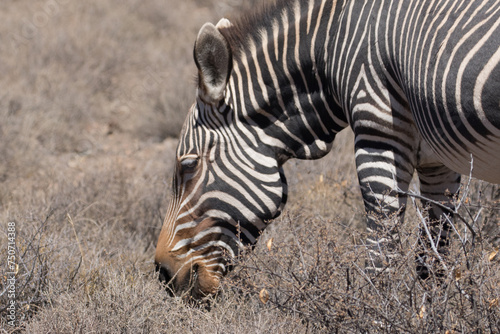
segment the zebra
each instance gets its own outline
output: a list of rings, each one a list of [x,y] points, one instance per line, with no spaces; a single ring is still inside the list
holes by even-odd
[[[172,184],[172,198],[157,243],[155,261],[160,280],[167,282],[173,292],[198,298],[216,293],[222,278],[230,269],[229,259],[238,255],[242,247],[255,244],[259,235],[282,211],[287,199],[287,185],[282,166],[288,159],[319,159],[329,152],[336,134],[348,126],[354,132],[355,161],[367,218],[368,244],[372,256],[367,261],[375,272],[380,267],[378,249],[388,240],[377,233],[382,229],[381,219],[394,218],[397,223],[403,221],[409,184],[415,172],[419,180],[421,196],[430,200],[429,217],[437,223],[454,208],[452,198],[459,190],[461,174],[467,174],[494,183],[500,183],[500,53],[500,1],[496,0],[288,0],[278,0],[262,9],[245,15],[233,22],[223,18],[216,25],[205,23],[197,35],[193,53],[198,72],[196,100],[189,111],[180,135]],[[436,223],[432,233],[441,246],[446,246],[449,229]],[[421,265],[421,274],[425,277],[425,265]]]

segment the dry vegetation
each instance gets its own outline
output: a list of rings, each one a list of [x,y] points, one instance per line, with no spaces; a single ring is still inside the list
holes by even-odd
[[[417,233],[422,221],[415,209],[407,214],[407,223],[399,228],[400,238],[391,270],[377,277],[367,277],[362,269],[363,209],[353,165],[352,134],[342,133],[329,157],[315,162],[292,161],[286,166],[291,193],[287,211],[265,232],[255,251],[240,258],[238,268],[226,281],[218,298],[199,306],[186,305],[181,299],[168,297],[153,273],[154,248],[166,207],[175,140],[194,93],[191,47],[200,26],[253,4],[237,0],[146,1],[4,0],[0,12],[0,74],[0,237],[0,332],[57,333],[79,332],[178,333],[312,333],[317,332],[500,333],[500,277],[498,260],[491,259],[499,240],[486,237],[498,234],[500,188],[475,181],[467,188],[460,214],[475,232],[474,238],[461,220],[457,220],[453,248],[448,256],[444,283],[417,281],[414,269]],[[8,222],[16,223],[16,327],[7,325],[7,240]]]

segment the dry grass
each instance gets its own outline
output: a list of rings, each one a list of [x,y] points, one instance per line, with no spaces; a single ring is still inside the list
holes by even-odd
[[[238,267],[225,283],[226,290],[261,299],[271,308],[276,308],[289,315],[299,316],[309,332],[369,333],[498,333],[500,329],[500,311],[498,305],[500,294],[500,276],[498,259],[493,259],[498,249],[493,246],[491,239],[481,238],[480,231],[484,231],[487,216],[491,217],[491,211],[482,218],[463,216],[477,234],[475,239],[460,222],[455,224],[456,231],[449,254],[442,256],[443,262],[435,261],[433,269],[445,274],[443,279],[431,278],[423,282],[417,277],[415,269],[415,254],[425,252],[431,258],[437,259],[431,248],[423,250],[418,242],[419,230],[427,220],[408,219],[407,223],[398,227],[398,240],[391,258],[381,274],[367,274],[364,269],[367,251],[363,244],[364,237],[360,230],[345,220],[326,220],[319,218],[303,218],[292,211],[279,220],[279,231],[265,234],[256,250],[247,254],[238,261]],[[421,213],[421,209],[417,206],[417,212]]]
[[[292,161],[286,166],[290,189],[289,209],[264,234],[255,252],[241,258],[239,268],[230,276],[216,300],[194,307],[167,295],[153,273],[154,248],[167,204],[175,139],[194,95],[192,54],[192,43],[201,24],[253,4],[236,0],[147,1],[108,1],[6,0],[0,12],[2,44],[0,48],[1,87],[0,100],[0,298],[0,332],[55,333],[79,332],[198,333],[383,332],[474,331],[499,332],[499,262],[487,260],[498,243],[484,237],[495,234],[487,229],[498,229],[499,187],[477,182],[471,185],[461,213],[479,236],[473,240],[458,221],[456,226],[463,241],[455,240],[445,289],[430,281],[425,286],[415,279],[413,257],[420,220],[415,210],[409,212],[393,267],[399,269],[389,275],[368,278],[360,268],[364,254],[359,227],[363,225],[363,209],[354,168],[351,133],[341,133],[331,154],[319,161]],[[16,327],[8,326],[7,262],[8,222],[16,223]],[[270,300],[264,305],[257,295],[265,287]],[[275,242],[269,251],[264,243],[272,237]]]

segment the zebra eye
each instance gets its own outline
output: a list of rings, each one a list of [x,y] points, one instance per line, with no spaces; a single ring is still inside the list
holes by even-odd
[[[199,160],[198,156],[186,156],[180,161],[180,165],[182,170],[182,172],[191,172],[195,169],[198,164],[198,160]]]

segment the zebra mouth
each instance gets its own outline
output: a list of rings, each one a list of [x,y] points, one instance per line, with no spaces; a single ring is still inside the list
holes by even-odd
[[[182,286],[178,289],[177,295],[182,298],[189,302],[194,301],[201,301],[206,297],[212,295],[213,293],[204,290],[202,284],[200,280],[200,267],[198,264],[194,264],[188,273],[189,278],[184,281],[188,282]]]
[[[189,296],[195,297],[194,294],[196,294],[199,289],[199,276],[198,274],[199,266],[198,264],[194,264],[188,274],[190,276],[189,279],[186,291],[189,292]]]
[[[189,271],[185,274],[189,276],[183,279],[177,275],[179,274],[171,275],[168,269],[161,265],[162,264],[156,263],[156,272],[158,272],[158,277],[160,281],[165,284],[165,288],[168,294],[172,297],[177,296],[185,298],[199,299],[205,297],[207,294],[202,291],[199,280],[199,274],[200,266],[197,264],[193,264]],[[186,282],[180,284],[178,282]]]

